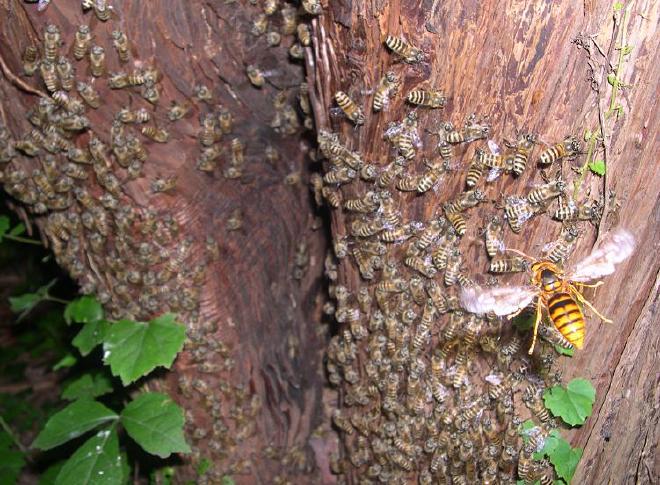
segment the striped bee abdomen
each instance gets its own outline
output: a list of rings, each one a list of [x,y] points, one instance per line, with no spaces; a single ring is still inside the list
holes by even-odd
[[[585,323],[583,314],[573,297],[567,293],[555,293],[548,299],[547,304],[549,315],[555,326],[566,339],[578,349],[582,349],[584,343],[585,327]]]

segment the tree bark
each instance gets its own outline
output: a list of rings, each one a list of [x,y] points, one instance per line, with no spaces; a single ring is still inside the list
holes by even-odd
[[[413,107],[405,104],[405,95],[416,87],[443,89],[450,98],[444,111],[417,109],[422,145],[403,173],[421,174],[423,157],[437,158],[436,140],[423,130],[437,131],[447,120],[460,127],[466,115],[474,112],[487,118],[491,128],[489,137],[501,145],[517,131],[539,134],[540,140],[522,177],[503,176],[493,183],[479,182],[489,200],[502,201],[501,193],[525,195],[534,184],[543,183],[536,162],[545,143],[555,143],[571,133],[581,139],[586,130],[603,130],[605,140],[596,157],[606,161],[606,176],[585,175],[579,199],[603,197],[606,209],[595,225],[581,223],[579,244],[568,262],[580,261],[610,228],[625,227],[635,235],[638,250],[597,291],[586,294],[615,324],[604,324],[587,311],[586,348],[551,368],[563,371],[563,383],[574,377],[588,378],[597,389],[593,414],[582,427],[566,432],[572,444],[585,449],[573,483],[652,483],[658,479],[657,441],[658,427],[657,368],[657,282],[658,191],[660,176],[654,157],[659,141],[653,129],[659,118],[653,100],[658,82],[657,24],[659,8],[646,2],[630,2],[623,11],[613,11],[611,2],[564,3],[511,1],[507,2],[332,2],[323,17],[313,21],[315,40],[309,63],[314,65],[313,94],[317,128],[337,132],[342,143],[382,169],[393,157],[393,146],[382,138],[389,122],[400,122]],[[407,481],[418,475],[428,481],[431,455],[407,451],[394,437],[422,446],[431,433],[415,433],[416,413],[408,410],[393,415],[381,409],[385,388],[367,377],[374,340],[386,331],[371,331],[368,338],[358,341],[356,363],[361,380],[354,386],[344,381],[339,385],[343,417],[355,421],[372,417],[374,426],[361,433],[342,433],[343,456],[338,465],[352,482],[366,473],[386,470],[389,480]],[[420,195],[389,187],[404,223],[414,220],[426,224],[465,188],[466,169],[474,153],[473,147],[458,150],[457,170],[445,175],[436,190]],[[502,214],[495,204],[484,203],[468,211],[468,232],[460,239],[465,274],[481,283],[487,280],[488,261],[479,231],[494,213]],[[556,239],[562,226],[549,217],[557,206],[552,205],[546,213],[527,222],[519,235],[505,231],[504,245],[538,257],[545,244]],[[364,281],[354,258],[340,258],[338,284],[348,287],[350,305],[363,287],[372,294],[382,275]],[[450,435],[456,443],[466,436],[437,421],[470,402],[471,392],[450,388],[446,403],[429,412],[430,402],[420,416],[455,434]],[[372,113],[373,91],[387,70],[392,70],[404,81],[385,112]],[[366,123],[358,127],[331,112],[337,90],[347,91],[366,113]],[[618,71],[620,43],[633,47],[618,72],[621,81],[632,86],[621,91],[616,102],[623,105],[622,116],[615,121],[609,114],[611,90],[606,76]],[[382,44],[389,33],[422,48],[425,58],[420,64],[406,64]],[[351,235],[352,222],[361,217],[344,209],[332,212],[332,233],[335,243],[348,235],[349,247],[360,246],[363,239]],[[484,377],[499,370],[490,357],[478,350],[469,378],[470,388],[477,397],[485,386]],[[449,320],[445,314],[434,321],[432,344],[426,344],[420,354],[427,368]],[[405,279],[414,274],[401,260],[409,242],[389,245],[382,259],[394,261]],[[358,385],[379,387],[366,407],[347,404],[346,400]],[[379,189],[360,179],[339,188],[344,200]],[[584,164],[584,153],[573,162],[563,162],[562,172],[570,193],[580,176],[569,169]],[[449,470],[454,463],[457,483],[469,472],[457,457],[460,450],[449,445]],[[514,414],[523,420],[530,414],[520,400],[524,382],[514,389]],[[405,405],[410,362],[399,373],[398,401]],[[414,431],[399,429],[388,437],[381,432],[386,423],[407,421]],[[333,364],[345,372],[336,355],[351,346],[337,339]],[[499,284],[519,284],[528,277],[502,275]],[[502,346],[511,340],[511,328],[504,324],[500,335]],[[476,431],[469,438],[484,446],[490,442]],[[500,475],[515,477],[499,457]],[[541,368],[538,352],[531,360],[534,375]],[[478,471],[481,481],[488,462],[478,461]],[[375,452],[375,443],[385,444],[385,451]],[[526,360],[525,344],[517,357]],[[494,401],[482,417],[493,413]],[[423,308],[412,305],[419,317]],[[516,442],[516,460],[522,442]],[[417,324],[408,329],[411,339]],[[621,41],[625,18],[625,42]]]
[[[103,300],[111,318],[148,319],[166,310],[176,312],[188,328],[189,339],[172,372],[148,384],[171,393],[186,409],[188,437],[194,451],[191,465],[206,457],[214,465],[204,479],[217,483],[223,475],[231,475],[239,483],[301,481],[315,468],[308,437],[320,423],[321,374],[320,359],[325,340],[319,324],[322,286],[320,277],[326,241],[307,189],[308,162],[298,98],[304,65],[287,54],[295,34],[284,32],[282,8],[288,7],[295,23],[296,11],[285,3],[268,19],[270,31],[283,32],[280,46],[268,47],[264,36],[250,33],[262,8],[244,3],[193,1],[113,1],[111,19],[102,23],[93,11],[82,12],[80,2],[52,1],[44,12],[19,0],[0,1],[1,116],[14,141],[25,138],[32,128],[25,115],[49,94],[38,71],[31,79],[22,74],[21,52],[32,45],[44,56],[44,29],[49,23],[59,26],[62,43],[56,55],[66,56],[75,66],[77,81],[88,81],[100,92],[101,107],[84,111],[91,127],[65,139],[85,151],[93,135],[105,143],[109,169],[122,183],[116,194],[120,208],[100,210],[108,220],[101,249],[93,251],[89,241],[99,226],[69,231],[61,238],[49,222],[54,213],[83,213],[87,208],[68,191],[69,204],[64,210],[32,215],[62,265],[90,292],[107,295]],[[141,124],[125,124],[123,133],[138,137],[149,154],[138,177],[131,179],[112,153],[111,127],[117,113],[123,108],[146,109],[154,120],[147,125],[169,130],[169,142],[156,144],[140,134]],[[149,67],[157,67],[160,99],[152,105],[141,94],[142,86],[110,90],[107,78],[116,71],[131,72]],[[89,24],[94,44],[105,48],[106,75],[92,79],[88,55],[78,62],[71,51],[78,24]],[[215,170],[203,172],[195,167],[203,147],[199,142],[200,118],[208,113],[216,119],[214,147],[220,151]],[[48,154],[43,147],[37,157],[17,156],[2,166],[6,189],[21,199],[7,179],[20,169],[31,175]],[[89,165],[81,165],[86,178],[74,182],[92,195],[91,207],[101,207],[100,197],[107,192]],[[238,179],[223,175],[232,162],[233,139],[245,146],[245,161]],[[111,31],[122,30],[129,39],[129,60],[122,64],[112,44]],[[173,122],[167,120],[171,101],[191,107],[183,119]],[[158,178],[176,177],[176,188],[155,194],[150,185]],[[263,87],[256,88],[245,73],[247,65],[256,65],[266,77]],[[162,260],[139,262],[137,254],[142,244],[150,244],[152,254],[162,253]],[[233,129],[222,134],[218,116],[223,108],[232,113]],[[147,273],[171,268],[171,280],[146,283]],[[194,88],[201,83],[211,89],[212,99],[204,102],[195,97]],[[68,162],[66,150],[53,153],[60,173]],[[122,227],[118,213],[128,208],[135,221]],[[128,271],[137,270],[142,281],[135,284],[123,281]],[[195,478],[193,465],[177,478]],[[218,256],[207,244],[217,242]],[[73,239],[81,243],[78,252],[72,246]],[[30,176],[24,183],[34,188]],[[26,207],[34,212],[34,201]],[[76,98],[75,87],[68,95]]]

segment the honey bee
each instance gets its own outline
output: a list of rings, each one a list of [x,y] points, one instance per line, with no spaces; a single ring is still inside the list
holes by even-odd
[[[264,72],[260,70],[257,66],[253,65],[248,65],[246,68],[246,74],[250,82],[254,87],[259,88],[263,87],[265,83],[265,77]]]
[[[408,43],[402,39],[388,34],[384,42],[387,47],[393,52],[401,57],[404,61],[404,62],[412,64],[421,62],[423,60],[424,56],[423,52],[419,49],[411,44]]]
[[[281,31],[282,35],[292,35],[296,32],[297,24],[297,13],[296,9],[291,6],[287,6],[280,10],[282,19]]]
[[[456,130],[453,125],[449,123],[445,125],[445,139],[447,143],[453,144],[466,143],[481,139],[486,138],[490,132],[490,126],[483,122],[476,122],[476,115],[472,114],[466,120],[463,130]]]
[[[199,84],[194,87],[193,92],[194,97],[200,102],[209,103],[212,101],[213,97],[211,90],[207,86]]]
[[[95,0],[93,4],[93,8],[96,16],[100,21],[105,22],[110,19],[111,11],[111,7],[107,5],[107,0]]]
[[[44,56],[45,60],[49,62],[54,63],[57,57],[57,53],[62,42],[60,30],[56,25],[52,24],[48,24],[45,28],[44,33]]]
[[[545,184],[538,187],[529,192],[526,199],[533,204],[541,204],[553,198],[561,196],[565,192],[566,185],[563,180],[557,180],[557,181]]]
[[[463,288],[461,294],[461,302],[468,311],[479,314],[494,313],[499,316],[514,315],[518,313],[536,299],[536,314],[531,347],[529,353],[533,352],[539,325],[544,307],[555,326],[570,343],[580,350],[584,347],[585,321],[578,303],[587,307],[605,322],[612,322],[597,311],[581,294],[577,286],[600,286],[601,282],[591,285],[586,285],[587,282],[613,273],[616,265],[628,258],[633,252],[635,245],[634,237],[627,231],[621,229],[609,234],[602,244],[587,257],[577,264],[574,271],[566,273],[553,263],[546,260],[532,260],[531,269],[531,285],[518,287],[499,287],[484,289],[477,287]]]
[[[599,203],[595,202],[590,205],[586,204],[577,205],[574,200],[569,200],[566,205],[562,205],[554,212],[552,217],[557,220],[564,221],[587,220],[595,221],[600,217],[601,211],[601,207]]]
[[[103,47],[96,45],[91,48],[89,56],[90,66],[91,73],[93,77],[101,77],[105,72],[105,51]]]
[[[266,33],[266,40],[267,44],[271,47],[275,47],[281,44],[281,35],[279,32],[275,31],[270,31]]]
[[[540,390],[533,384],[526,387],[522,398],[524,403],[541,422],[542,423],[547,423],[551,418],[548,410],[543,403],[539,396]]]
[[[297,27],[297,35],[301,45],[305,47],[310,46],[312,41],[311,34],[309,26],[305,23],[299,23]]]
[[[460,250],[454,249],[449,255],[447,261],[444,278],[444,282],[446,286],[452,286],[458,281],[458,277],[462,263],[462,254]]]
[[[22,58],[24,75],[28,76],[32,76],[36,71],[39,65],[38,54],[38,49],[34,46],[30,45],[25,48]]]
[[[181,119],[186,116],[186,115],[190,110],[190,106],[186,103],[179,103],[175,101],[172,101],[170,107],[168,111],[168,119],[173,122]]]
[[[353,199],[349,199],[344,202],[344,208],[349,211],[362,213],[366,213],[373,212],[379,208],[379,196],[374,191],[369,191],[362,197]]]
[[[434,278],[438,270],[432,265],[430,260],[426,260],[422,258],[418,257],[405,257],[404,260],[404,264],[410,268],[420,273],[424,276],[428,278]]]
[[[166,130],[161,128],[159,129],[153,126],[145,126],[141,129],[141,133],[145,136],[158,143],[166,143],[169,139],[169,132]]]
[[[362,125],[365,121],[365,117],[363,111],[357,105],[345,92],[341,91],[337,91],[334,96],[335,100],[348,119],[352,121],[356,125]]]
[[[101,101],[100,97],[98,93],[93,87],[90,83],[80,81],[76,83],[76,88],[79,94],[82,98],[91,108],[96,109],[100,108]]]
[[[488,223],[484,230],[485,244],[488,256],[492,258],[504,250],[503,237],[503,223],[500,217],[496,216],[493,216]]]
[[[80,61],[86,56],[90,48],[92,38],[90,29],[88,25],[82,24],[78,28],[75,34],[74,40],[73,53],[75,59]]]
[[[217,139],[217,135],[216,133],[217,127],[217,123],[216,119],[214,115],[209,113],[202,117],[200,121],[201,129],[198,136],[200,144],[204,146],[208,147],[214,144]]]
[[[419,178],[416,189],[418,193],[424,193],[436,185],[442,175],[447,171],[449,166],[446,161],[438,162],[430,162],[425,159],[425,163],[428,168]]]
[[[154,81],[149,80],[145,80],[144,84],[141,90],[141,96],[147,101],[153,105],[157,104],[160,97],[160,93]],[[130,83],[130,76],[129,81]]]
[[[373,102],[373,111],[378,112],[386,108],[392,95],[397,91],[400,84],[400,78],[393,72],[389,70],[381,79],[374,95]]]
[[[441,91],[435,90],[419,90],[414,90],[408,93],[406,100],[411,104],[433,108],[444,108],[447,99]]]
[[[267,15],[262,13],[255,16],[253,22],[252,21],[251,34],[256,37],[260,36],[264,34],[268,28],[269,21]]]
[[[42,77],[48,91],[53,92],[57,90],[59,85],[59,80],[57,75],[56,70],[55,64],[51,62],[44,59],[40,64],[40,73]]]
[[[305,12],[310,15],[320,15],[322,12],[322,8],[321,4],[319,0],[302,0],[302,5]]]
[[[565,158],[575,157],[581,150],[581,143],[573,136],[568,136],[561,142],[551,146],[542,152],[539,157],[539,163],[543,165],[548,165]]]
[[[572,250],[579,235],[577,229],[573,226],[567,226],[562,232],[558,240],[545,246],[543,250],[546,254],[548,260],[556,264],[561,264],[566,260],[571,250]]]
[[[531,204],[526,198],[522,198],[515,196],[510,196],[505,199],[504,210],[506,219],[511,229],[515,233],[520,233],[523,224],[543,209],[543,206]]]
[[[303,59],[304,57],[304,51],[302,45],[298,42],[294,42],[290,47],[288,51],[290,57],[294,59]]]
[[[340,207],[342,202],[342,196],[340,191],[327,186],[323,186],[321,192],[323,197],[328,203],[332,208],[336,209]]]
[[[501,257],[491,260],[489,271],[493,273],[523,272],[529,270],[529,262],[524,257],[518,256],[506,258]]]
[[[444,210],[446,214],[457,213],[462,212],[477,205],[481,202],[485,200],[485,194],[478,189],[462,192],[458,197],[444,204]]]
[[[525,170],[529,155],[536,141],[536,136],[528,133],[523,133],[518,136],[517,143],[510,148],[514,148],[512,163],[512,172],[518,176]]]
[[[345,184],[350,182],[358,176],[356,171],[347,167],[343,167],[337,169],[331,170],[323,175],[323,179],[324,183],[329,184]]]
[[[118,30],[114,30],[111,34],[113,45],[118,54],[119,59],[121,63],[126,63],[129,59],[129,50],[128,39],[125,33]]]

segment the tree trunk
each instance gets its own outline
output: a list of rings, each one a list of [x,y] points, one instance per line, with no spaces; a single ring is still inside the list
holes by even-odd
[[[84,110],[90,128],[76,132],[60,132],[61,148],[50,153],[42,145],[38,156],[28,157],[22,151],[2,167],[6,190],[27,207],[60,262],[80,283],[84,291],[98,294],[112,318],[148,319],[165,311],[176,312],[188,328],[189,339],[172,372],[149,384],[171,393],[185,406],[194,464],[204,457],[214,465],[206,477],[216,484],[225,473],[244,483],[301,480],[315,468],[308,436],[320,423],[320,400],[323,383],[320,361],[324,340],[320,324],[321,270],[326,236],[317,219],[306,184],[308,162],[298,98],[303,75],[302,60],[291,59],[287,51],[296,32],[285,32],[283,6],[296,21],[296,10],[285,4],[270,18],[268,30],[282,32],[281,45],[269,48],[264,35],[253,36],[254,22],[263,10],[253,5],[211,1],[113,1],[111,18],[103,23],[93,11],[82,12],[80,2],[52,1],[44,12],[19,0],[0,0],[1,117],[13,140],[25,139],[32,128],[47,134],[47,126],[31,126],[26,115],[49,95],[38,68],[33,78],[24,76],[20,53],[32,45],[44,56],[44,28],[56,24],[62,36],[56,52],[74,64],[76,81],[89,81],[101,96],[100,108]],[[52,185],[65,169],[68,144],[85,150],[94,136],[107,146],[96,165],[77,164],[83,172],[73,185],[87,190],[94,200],[74,197],[74,189],[61,192],[61,211],[42,193],[33,201],[26,192],[37,190],[33,175],[16,185],[21,173],[43,175],[48,156],[57,163]],[[126,168],[138,155],[121,164],[111,149],[121,142],[111,136],[113,120],[124,106],[134,111],[144,107],[154,120],[145,125],[124,123],[123,136],[136,136],[149,155],[142,165]],[[151,67],[158,69],[158,101],[150,104],[143,95],[144,85],[110,90],[109,77],[120,70],[127,73]],[[74,33],[82,23],[89,25],[94,44],[105,48],[106,74],[93,79],[88,55],[74,61]],[[76,229],[57,230],[57,214],[91,213],[95,216]],[[112,43],[112,31],[123,30],[129,42],[128,63],[121,63]],[[140,134],[143,125],[169,130],[168,143],[157,143]],[[212,114],[211,147],[200,146],[201,117]],[[218,157],[205,172],[195,167],[204,148],[218,149]],[[247,65],[255,65],[266,75],[264,86],[255,88],[246,74]],[[173,101],[191,108],[182,119],[172,122],[167,117]],[[177,180],[175,188],[155,194],[152,185],[157,178]],[[205,102],[194,95],[197,85],[207,85],[213,97]],[[102,209],[101,196],[113,192],[119,207]],[[230,112],[234,127],[229,129],[219,120],[222,113]],[[240,142],[244,147],[244,163],[231,151]],[[107,180],[107,173],[115,174],[121,185],[115,189]],[[75,85],[68,95],[77,98]],[[131,168],[140,172],[131,178]]]
[[[445,473],[454,477],[453,483],[487,483],[489,459],[482,456],[483,448],[499,440],[514,445],[514,459],[498,454],[500,478],[513,479],[521,442],[505,432],[530,414],[521,400],[527,384],[540,374],[548,385],[555,370],[563,371],[563,383],[576,376],[592,380],[597,392],[592,415],[581,428],[561,432],[585,450],[573,483],[652,483],[658,480],[657,440],[658,432],[657,359],[657,248],[660,175],[656,161],[658,112],[654,105],[658,75],[657,31],[658,7],[647,2],[632,2],[615,12],[611,2],[508,2],[332,2],[323,16],[313,22],[314,48],[309,52],[314,75],[310,83],[317,128],[337,132],[341,143],[381,169],[394,159],[394,147],[383,138],[389,122],[401,122],[413,108],[404,98],[413,88],[442,89],[450,98],[444,110],[417,109],[420,144],[401,175],[419,175],[426,169],[421,158],[438,159],[437,139],[424,130],[438,131],[447,120],[459,128],[470,112],[488,118],[489,138],[501,145],[518,131],[540,135],[522,176],[503,175],[494,182],[478,182],[488,200],[467,211],[467,231],[457,246],[462,250],[464,275],[482,284],[488,281],[488,261],[480,231],[493,214],[501,214],[502,195],[525,195],[542,180],[537,160],[546,143],[557,143],[571,133],[581,140],[586,130],[604,135],[604,144],[595,143],[593,160],[605,160],[605,176],[571,171],[585,163],[585,152],[572,161],[555,162],[548,171],[553,178],[559,167],[567,186],[565,196],[572,196],[576,182],[577,203],[597,198],[604,202],[603,218],[578,224],[582,236],[568,262],[580,261],[610,229],[623,226],[635,235],[638,250],[595,292],[585,293],[615,324],[605,324],[587,310],[586,348],[548,368],[546,359],[554,360],[552,347],[540,342],[532,359],[527,359],[526,332],[521,349],[505,367],[480,347],[474,348],[466,382],[452,382],[452,372],[462,368],[456,354],[470,347],[470,337],[459,334],[458,346],[446,354],[442,347],[451,315],[435,316],[431,340],[406,359],[401,352],[420,331],[424,300],[414,304],[409,293],[398,299],[383,297],[386,305],[376,305],[377,285],[388,277],[384,271],[365,281],[353,255],[340,259],[337,285],[346,285],[349,296],[344,306],[355,307],[359,290],[368,291],[374,301],[362,314],[363,322],[388,305],[394,316],[393,333],[374,324],[366,336],[351,335],[348,323],[330,345],[330,370],[336,372],[342,398],[336,423],[342,430],[343,456],[337,465],[351,482],[365,476],[403,482],[419,476],[423,483],[436,483]],[[443,204],[456,198],[465,189],[466,172],[477,145],[488,151],[484,140],[455,148],[454,171],[445,174],[435,189],[422,194],[395,189],[400,177],[387,186],[401,215],[400,227],[414,220],[428,227],[432,218],[443,215]],[[521,364],[532,369],[517,376],[524,380],[513,386],[514,419],[498,416],[501,399],[487,399],[477,415],[499,424],[498,435],[489,436],[479,427],[460,433],[460,413],[486,392],[488,374],[514,375]],[[554,201],[544,213],[526,222],[518,235],[506,229],[503,245],[540,258],[544,244],[556,240],[563,226],[550,217],[557,207]],[[382,226],[379,211],[368,217],[344,209],[332,211],[333,241],[366,251],[365,240],[378,240],[378,234],[367,239],[354,235],[354,222],[375,221]],[[388,69],[403,81],[386,111],[372,113],[373,92]],[[418,240],[414,238],[387,246],[381,261],[395,263],[399,279],[424,276],[404,264],[405,253]],[[337,90],[347,92],[365,112],[366,122],[359,127],[331,111]],[[402,38],[424,51],[423,61],[409,64],[382,44],[388,34]],[[442,405],[428,395],[432,383],[433,355],[450,377]],[[357,179],[338,188],[343,200],[362,196],[369,190],[383,190],[372,182]],[[500,335],[500,350],[512,341],[510,325],[484,323],[478,336]],[[442,441],[438,463],[433,464],[434,454],[422,449],[430,436]],[[388,378],[400,406],[385,409]],[[503,274],[497,284],[521,284],[528,276]],[[411,325],[399,326],[403,309],[412,308],[417,316]],[[613,95],[607,77],[615,74],[626,86]],[[365,405],[356,405],[357,389],[368,389]],[[347,383],[346,372],[354,370],[360,377]],[[620,55],[620,44],[631,46],[631,53]],[[607,111],[621,103],[620,117]],[[426,369],[416,380],[420,360]],[[378,368],[375,355],[383,357]],[[441,283],[443,271],[434,278]],[[453,296],[455,286],[445,290]]]

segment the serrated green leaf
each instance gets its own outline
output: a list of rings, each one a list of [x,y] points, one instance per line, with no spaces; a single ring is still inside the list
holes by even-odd
[[[601,176],[605,175],[606,169],[606,168],[604,160],[595,160],[597,161],[590,162],[588,165],[589,169],[595,174]]]
[[[42,450],[48,450],[68,441],[76,438],[88,431],[104,423],[116,420],[118,415],[102,404],[92,400],[86,399],[81,399],[70,404],[63,409],[52,416],[47,422],[44,428],[39,434],[31,446]]]
[[[43,472],[39,478],[38,485],[55,485],[55,481],[65,462],[66,461],[61,461],[54,464],[49,467]]]
[[[557,445],[551,453],[548,453],[548,457],[558,476],[563,479],[568,483],[570,483],[583,452],[582,448],[572,448],[569,443],[562,439],[559,439]]]
[[[565,348],[560,346],[556,344],[552,345],[558,354],[567,356],[572,357],[574,354],[575,350],[571,348]]]
[[[174,453],[189,453],[190,449],[184,438],[183,431],[184,419],[182,409],[166,395],[161,393],[146,393],[139,396],[127,405],[121,414],[121,421],[128,435],[140,445],[146,452],[165,458]]]
[[[55,485],[68,485],[72,484],[89,485],[118,485],[122,483],[123,474],[121,458],[116,430],[112,428],[99,431],[82,445],[67,461],[62,468],[56,479]]]
[[[103,319],[103,309],[100,303],[92,296],[84,296],[69,303],[64,310],[64,319],[68,325],[72,322],[81,323],[87,323],[96,322]]]
[[[95,347],[103,342],[106,333],[110,326],[109,321],[101,320],[85,324],[74,338],[72,344],[78,349],[82,356],[88,355]]]
[[[113,375],[119,376],[125,386],[150,372],[159,365],[169,369],[177,354],[182,350],[185,337],[185,327],[175,321],[175,316],[171,314],[165,314],[147,323],[124,320],[117,322],[110,326],[104,338],[104,362],[110,365]]]
[[[73,355],[68,353],[60,359],[57,363],[53,365],[52,370],[56,371],[64,368],[68,368],[74,366],[77,362],[77,358]]]
[[[43,298],[43,296],[37,293],[27,293],[14,297],[9,297],[10,308],[12,312],[17,313],[26,312],[30,310],[40,302]]]
[[[113,388],[109,377],[100,373],[93,374],[89,373],[81,376],[67,385],[62,392],[61,398],[68,400],[72,400],[88,398],[93,398],[112,392]]]
[[[26,229],[25,225],[23,223],[19,223],[8,232],[7,234],[13,236],[19,236],[25,233]]]
[[[2,241],[3,237],[7,232],[10,226],[10,221],[9,217],[4,215],[0,215],[0,242]]]
[[[595,400],[595,390],[589,381],[582,379],[574,379],[568,383],[566,388],[559,386],[555,386],[545,391],[543,396],[545,405],[551,412],[555,416],[561,417],[564,422],[573,426],[583,424],[587,417],[591,414],[593,404]]]

